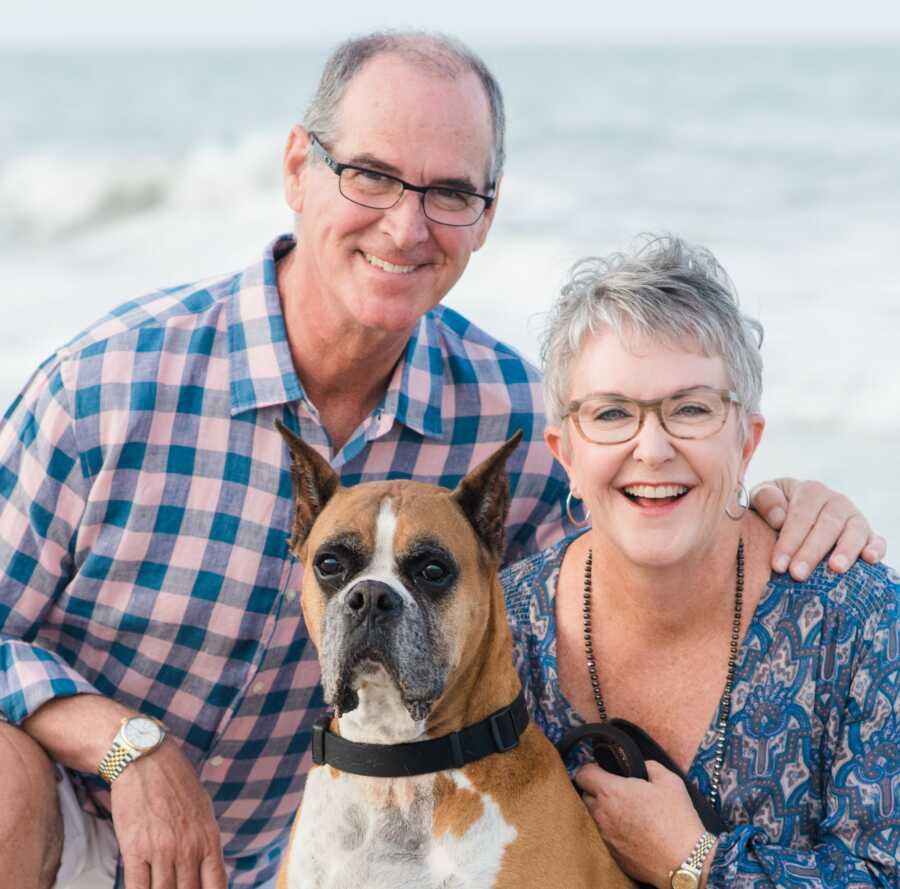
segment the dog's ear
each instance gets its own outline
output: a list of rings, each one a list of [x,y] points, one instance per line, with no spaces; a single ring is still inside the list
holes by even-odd
[[[285,426],[280,420],[276,419],[275,425],[287,444],[291,454],[292,462],[291,472],[295,498],[295,514],[289,546],[292,552],[300,557],[300,551],[316,519],[329,500],[340,486],[339,477],[327,462],[312,448]]]
[[[508,458],[518,445],[523,435],[520,429],[495,452],[471,471],[462,479],[452,495],[460,506],[489,552],[497,559],[501,559],[504,551],[505,523],[509,506],[510,496],[505,467]]]

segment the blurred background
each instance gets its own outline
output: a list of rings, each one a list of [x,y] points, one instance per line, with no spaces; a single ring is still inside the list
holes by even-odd
[[[484,57],[504,87],[508,114],[508,163],[496,222],[487,243],[446,301],[534,359],[544,312],[576,258],[623,249],[641,232],[672,232],[711,248],[735,280],[745,309],[764,323],[766,437],[751,470],[751,481],[782,474],[819,478],[852,496],[891,543],[889,562],[900,552],[900,276],[900,6],[861,0],[851,5],[762,0],[741,11],[705,0],[675,4],[646,0],[634,12],[598,3],[517,4],[514,19],[470,0],[425,14],[414,2],[395,2],[386,9],[302,6],[283,2],[178,4],[165,0],[138,9],[97,0],[76,5],[50,2],[4,14],[0,62],[0,400],[6,407],[41,360],[112,306],[148,290],[238,269],[256,259],[268,241],[292,225],[280,192],[280,156],[290,126],[300,119],[328,51],[343,37],[383,26],[440,29],[462,38]]]

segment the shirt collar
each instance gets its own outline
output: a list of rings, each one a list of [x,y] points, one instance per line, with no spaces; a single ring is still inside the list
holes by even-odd
[[[295,241],[292,235],[282,235],[267,247],[260,262],[255,263],[235,277],[233,295],[228,302],[227,316],[230,370],[231,416],[245,411],[305,399],[305,393],[293,365],[277,283],[276,262],[294,247]],[[425,436],[440,437],[442,433],[441,407],[445,357],[437,320],[440,308],[421,317],[395,370],[378,410],[386,419],[391,418]]]
[[[441,412],[445,358],[443,344],[434,310],[421,317],[408,342],[405,351],[392,376],[382,403],[382,413],[394,417],[396,421],[425,436],[440,437],[443,430]]]
[[[294,246],[291,236],[282,236],[267,246],[261,261],[253,264],[235,277],[232,298],[228,301],[227,314],[230,372],[231,416],[248,410],[290,402],[303,397],[302,387],[293,366],[277,284],[276,261]]]

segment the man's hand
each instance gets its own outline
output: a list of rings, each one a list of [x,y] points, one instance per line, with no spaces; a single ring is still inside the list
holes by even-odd
[[[113,783],[111,791],[111,812],[124,866],[125,889],[228,889],[222,853],[220,835],[209,796],[200,783],[192,766],[176,744],[168,737],[157,750],[129,764]]]
[[[801,481],[790,478],[780,478],[755,486],[751,493],[752,506],[775,530],[780,529],[773,553],[772,568],[779,573],[789,570],[794,579],[805,580],[814,568],[833,547],[827,566],[833,571],[843,573],[860,557],[873,564],[884,558],[887,546],[884,538],[874,533],[866,519],[848,498],[815,481]]]

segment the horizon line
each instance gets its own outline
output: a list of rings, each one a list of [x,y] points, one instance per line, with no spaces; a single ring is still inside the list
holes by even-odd
[[[629,35],[605,35],[595,38],[579,35],[553,37],[533,36],[486,35],[479,37],[467,37],[465,42],[504,49],[527,48],[555,49],[604,47],[623,48],[722,46],[754,48],[804,46],[823,46],[840,47],[873,46],[892,47],[900,43],[900,30],[890,34],[810,34],[746,35],[726,34],[697,36]],[[8,35],[0,36],[0,49],[27,51],[62,51],[78,54],[100,51],[126,52],[138,50],[220,51],[285,51],[299,49],[328,49],[351,35],[345,35],[312,39],[301,37],[288,41],[282,38],[238,39],[225,38],[220,40],[139,38],[133,39],[112,37],[71,45],[71,41],[10,40]]]

